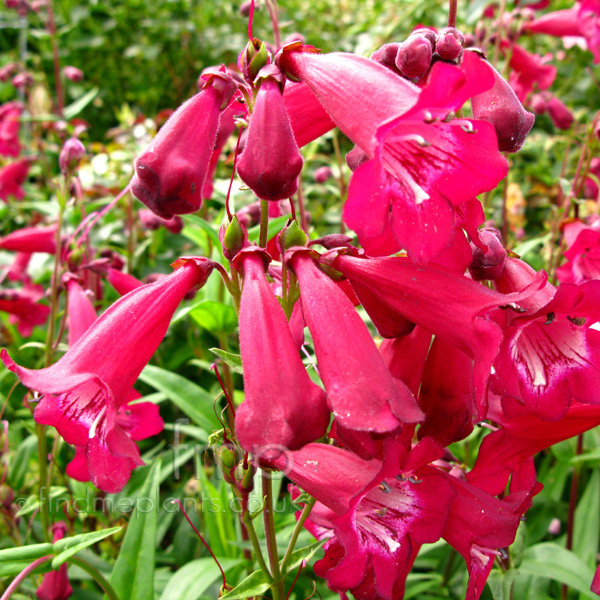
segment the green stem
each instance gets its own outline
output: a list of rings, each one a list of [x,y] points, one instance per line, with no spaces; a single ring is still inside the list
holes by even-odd
[[[258,538],[252,522],[252,518],[249,511],[246,509],[241,518],[243,524],[245,525],[248,535],[253,547],[255,557],[260,568],[269,582],[273,582],[273,578],[269,569],[264,559]]]
[[[267,244],[268,230],[268,201],[260,199],[260,227],[259,246],[262,248],[266,248]]]
[[[280,568],[282,573],[286,573],[288,565],[291,559],[292,554],[299,535],[302,530],[304,523],[308,517],[316,501],[315,497],[310,499],[304,507],[296,525],[293,531]]]
[[[36,433],[38,437],[38,465],[39,481],[41,485],[39,490],[40,512],[44,539],[47,543],[51,541],[50,530],[49,505],[49,492],[47,484],[48,478],[47,455],[46,425],[36,424]]]
[[[271,473],[263,470],[261,474],[262,486],[262,491],[265,503],[263,512],[265,535],[271,571],[275,583],[272,588],[273,600],[282,600],[286,597],[279,565],[279,559],[277,547],[276,534],[273,516],[274,515],[273,504],[273,493],[272,488]]]
[[[88,573],[101,588],[102,588],[109,600],[119,600],[118,596],[106,578],[94,567],[85,561],[77,557],[71,557],[68,561],[79,567]]]

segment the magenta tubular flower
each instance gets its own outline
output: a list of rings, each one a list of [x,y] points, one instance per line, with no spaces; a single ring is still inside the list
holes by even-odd
[[[337,421],[344,427],[351,430],[380,433],[393,431],[403,423],[416,423],[424,417],[417,405],[414,397],[403,383],[393,379],[382,359],[366,326],[343,291],[315,265],[308,250],[298,249],[287,254],[286,259],[298,277],[304,316],[312,335],[320,375],[327,391],[327,401]]]
[[[532,414],[527,408],[514,399],[506,398],[502,402],[502,409],[496,409],[490,415],[501,428],[485,436],[480,448],[476,463],[466,477],[469,482],[490,494],[495,495],[502,493],[511,478],[511,489],[522,489],[535,481],[535,472],[527,462],[539,452],[555,444],[578,435],[600,424],[600,406],[583,405],[574,401],[559,421],[550,422]]]
[[[547,63],[554,57],[550,53],[543,56],[529,52],[516,43],[512,45],[512,52],[510,60],[510,67],[513,69],[510,77],[510,83],[520,101],[525,102],[526,98],[533,90],[535,85],[540,90],[545,90],[549,88],[556,79],[557,68]]]
[[[79,340],[94,322],[97,317],[95,310],[89,296],[85,292],[79,284],[76,277],[69,277],[66,283],[68,298],[67,305],[68,311],[67,315],[68,323],[67,327],[68,331],[68,341],[70,348]]]
[[[131,182],[132,193],[157,215],[165,219],[170,219],[173,215],[189,213],[198,210],[202,202],[203,187],[215,143],[220,114],[227,106],[235,90],[235,84],[227,73],[212,73],[205,76],[206,82],[202,91],[191,98],[175,111],[144,152],[137,157],[134,164],[135,174]]]
[[[356,598],[363,600],[395,600],[403,597],[405,579],[422,544],[438,541],[444,529],[455,493],[444,474],[427,464],[444,452],[434,444],[422,442],[409,452],[410,445],[398,440],[390,440],[384,453],[386,459],[366,461],[343,449],[319,444],[311,444],[296,452],[287,453],[280,466],[289,478],[318,501],[311,515],[312,529],[319,528],[321,537],[325,534],[332,538],[327,542],[325,557],[315,564],[315,573],[326,579],[330,588],[341,593],[351,591]]]
[[[0,238],[0,248],[6,250],[31,253],[38,252],[52,254],[56,254],[56,235],[57,225],[51,225],[51,226],[23,228],[13,232],[4,237]]]
[[[145,229],[152,230],[156,230],[163,226],[171,232],[176,234],[180,233],[184,226],[183,221],[180,216],[175,216],[170,219],[163,219],[151,211],[146,209],[140,209],[137,214],[142,225]]]
[[[108,267],[107,279],[111,285],[115,288],[118,293],[123,296],[136,289],[143,286],[145,284],[133,276],[116,269]]]
[[[491,88],[483,93],[475,95],[471,101],[474,118],[485,120],[493,125],[498,139],[498,147],[501,151],[516,152],[520,150],[535,121],[535,115],[525,110],[516,94],[503,77],[490,65],[494,78],[494,83]]]
[[[481,419],[484,415],[484,394],[492,365],[503,337],[499,325],[487,318],[489,312],[498,307],[513,302],[517,302],[539,288],[545,280],[541,275],[518,294],[500,294],[463,276],[441,267],[421,266],[405,258],[367,259],[332,253],[323,258],[350,280],[357,295],[361,301],[366,297],[379,300],[376,312],[370,304],[363,304],[377,328],[379,312],[388,311],[388,318],[396,314],[404,319],[420,325],[459,349],[474,360],[473,380]]]
[[[557,277],[559,281],[569,283],[580,284],[587,281],[600,279],[600,228],[596,226],[587,226],[580,222],[571,222],[564,226],[564,238],[568,248],[563,254],[568,261],[557,269]]]
[[[596,0],[582,0],[581,2],[577,2],[569,9],[551,12],[525,24],[525,29],[532,33],[538,33],[561,37],[584,37],[589,50],[593,54],[595,63],[600,62],[600,26],[598,17],[600,13],[600,7]]]
[[[18,102],[9,102],[0,106],[0,155],[6,156],[17,157],[20,152],[19,131],[20,127],[20,123],[19,119],[23,108],[22,104]]]
[[[513,543],[522,515],[531,507],[532,497],[541,491],[541,484],[535,485],[532,489],[512,494],[500,501],[474,486],[448,474],[446,478],[456,492],[443,533],[442,537],[460,553],[466,561],[469,573],[469,580],[465,600],[478,600],[482,592],[496,556],[500,554],[499,550],[509,546]]]
[[[283,310],[266,279],[264,253],[260,251],[249,250],[241,252],[236,260],[243,268],[244,280],[240,308],[240,348],[244,370],[245,400],[236,412],[235,424],[236,436],[244,449],[259,455],[264,455],[264,449],[274,445],[295,450],[323,436],[329,424],[329,415],[324,391],[311,381],[301,360],[298,347],[294,341]]]
[[[26,387],[43,395],[35,410],[34,417],[37,422],[54,426],[67,443],[84,447],[92,481],[98,487],[108,492],[118,492],[126,483],[133,468],[142,463],[136,446],[116,420],[117,410],[127,402],[128,395],[136,379],[164,337],[172,315],[187,292],[204,284],[212,269],[212,264],[208,259],[184,258],[175,263],[181,267],[168,277],[154,284],[143,286],[117,301],[99,318],[56,364],[40,370],[30,370],[15,364],[4,349],[0,357],[7,368],[15,373]]]
[[[30,166],[30,159],[22,159],[11,163],[0,169],[0,199],[7,203],[11,195],[16,199],[20,200],[24,198],[25,192],[22,185],[26,181]]]
[[[67,569],[67,563],[63,563],[58,570],[44,574],[41,585],[36,589],[36,598],[39,600],[67,600],[72,595],[73,591],[68,578]],[[53,544],[66,536],[68,530],[65,522],[61,521],[56,523],[52,526],[53,540]]]
[[[273,65],[268,65],[260,70],[256,80],[260,84],[251,116],[245,147],[238,161],[237,169],[240,177],[259,198],[271,201],[277,201],[289,198],[297,191],[297,180],[302,168],[303,160],[294,137],[285,107],[279,81],[283,78],[278,68]]]
[[[574,121],[574,115],[566,105],[558,98],[549,92],[544,92],[542,95],[546,103],[546,109],[555,127],[562,130],[566,130],[570,129]]]
[[[83,71],[76,67],[68,65],[63,68],[63,73],[68,80],[75,82],[81,82],[84,77]]]
[[[31,259],[32,254],[25,252],[17,252],[12,264],[7,268],[7,276],[10,281],[19,281],[23,283],[27,283],[31,282],[31,278],[27,272],[27,268]]]
[[[34,326],[44,324],[48,318],[50,311],[49,307],[37,302],[43,297],[44,293],[42,286],[27,284],[22,288],[17,290],[13,289],[0,290],[0,310],[9,313],[9,319],[11,323],[16,324],[19,332],[24,337],[29,337],[33,330]]]
[[[550,420],[556,420],[566,412],[572,399],[585,403],[595,404],[600,403],[600,333],[591,327],[600,317],[600,281],[591,281],[578,285],[563,283],[558,289],[550,284],[521,303],[526,312],[506,311],[506,323],[504,339],[494,366],[496,372],[491,379],[491,389],[498,394],[519,399],[527,406],[531,413]],[[529,283],[537,275],[533,269],[518,259],[508,258],[501,278],[494,283],[501,292],[512,292]]]

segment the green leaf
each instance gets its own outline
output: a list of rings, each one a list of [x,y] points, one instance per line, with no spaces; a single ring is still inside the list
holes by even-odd
[[[30,513],[38,509],[40,504],[38,495],[32,496],[27,497],[27,500],[21,509],[17,512],[17,516],[21,517]],[[48,496],[51,500],[52,499],[59,497],[66,493],[68,491],[66,487],[56,486],[55,488],[54,486],[50,488]]]
[[[216,429],[221,429],[213,410],[214,398],[203,389],[182,376],[153,365],[147,365],[141,374],[140,379],[164,394],[195,423],[210,432]]]
[[[100,91],[99,88],[93,88],[84,95],[68,106],[64,109],[63,113],[64,117],[68,120],[73,118],[81,112],[89,103],[93,101]]]
[[[175,572],[169,581],[162,594],[160,600],[199,600],[206,590],[216,581],[220,579],[221,573],[212,557],[207,557],[191,561]],[[220,559],[220,563],[225,573],[242,562],[242,559]]]
[[[189,314],[196,323],[203,328],[218,336],[221,334],[228,334],[234,332],[237,326],[237,316],[233,307],[211,300],[204,300],[194,306]]]
[[[596,557],[598,550],[598,541],[600,534],[600,515],[598,511],[598,500],[600,497],[600,471],[594,470],[575,511],[573,542],[573,552],[585,563],[594,569],[596,562]]]
[[[141,509],[146,507],[146,503],[138,503],[130,519],[118,558],[110,578],[110,583],[119,598],[130,600],[148,600],[154,598],[154,572],[156,541],[160,464],[158,459],[149,471],[140,494],[140,498],[148,499],[150,503],[150,510],[146,511]]]
[[[24,441],[20,443],[17,452],[12,460],[8,476],[8,482],[11,488],[17,490],[23,487],[29,463],[30,460],[37,447],[37,436],[33,435],[29,435]]]
[[[538,576],[557,581],[568,586],[592,600],[599,600],[597,596],[590,591],[590,586],[595,573],[583,561],[572,552],[554,543],[549,542],[533,545],[524,552],[524,559],[518,570],[522,574]]]
[[[57,555],[52,561],[52,568],[57,569],[71,557],[81,550],[103,539],[112,535],[123,528],[119,527],[114,527],[109,529],[101,530],[62,539],[54,543],[53,550]]]
[[[218,357],[222,359],[232,370],[238,373],[243,374],[243,370],[241,356],[240,354],[230,353],[218,348],[210,348],[209,350]]]
[[[193,241],[197,241],[194,238],[194,227],[200,228],[208,237],[212,243],[219,251],[222,255],[221,243],[219,238],[218,229],[197,215],[188,214],[182,216],[185,226],[182,232],[184,234],[191,234],[186,236]],[[203,247],[205,243],[201,242],[198,246]],[[198,240],[200,239],[196,236]]]
[[[43,543],[41,544],[37,544],[4,549],[0,550],[0,563],[23,560],[27,560],[30,562],[53,552],[53,545],[50,543]]]
[[[492,594],[494,600],[511,600],[512,596],[512,587],[515,580],[519,573],[516,569],[510,569],[505,572],[498,569],[493,569],[490,573],[487,582]]]

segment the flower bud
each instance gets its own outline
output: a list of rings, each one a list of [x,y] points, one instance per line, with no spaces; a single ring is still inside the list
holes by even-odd
[[[503,77],[490,65],[493,70],[495,82],[492,88],[481,94],[474,96],[471,101],[474,118],[490,122],[494,127],[498,140],[498,147],[500,151],[515,152],[519,151],[533,125],[535,118],[533,114],[525,110],[515,93]]]
[[[298,246],[306,246],[308,242],[308,237],[305,232],[301,229],[296,221],[292,221],[292,223],[281,231],[278,235],[278,243],[282,255],[290,248]]]
[[[74,171],[85,154],[85,147],[79,139],[75,138],[70,138],[65,143],[59,155],[59,165],[62,173],[66,175]]]
[[[30,73],[26,72],[21,72],[13,77],[12,84],[15,88],[19,89],[23,89],[32,85],[33,83],[33,77]]]
[[[396,57],[401,44],[400,42],[391,43],[385,44],[371,54],[370,59],[390,69],[398,74],[401,74],[396,64]]]
[[[401,74],[410,79],[418,78],[424,75],[430,67],[433,51],[433,45],[429,36],[422,33],[413,33],[407,40],[400,45],[396,56],[395,63]]]
[[[436,51],[440,58],[447,61],[459,60],[462,55],[464,42],[464,35],[459,31],[454,28],[447,28],[440,33],[436,42]]]
[[[530,106],[534,113],[538,115],[542,115],[546,113],[547,109],[546,102],[541,94],[533,94],[530,100]]]
[[[494,228],[484,228],[479,233],[479,238],[488,246],[485,251],[471,242],[471,247],[473,254],[472,262],[468,270],[475,281],[488,280],[496,280],[501,276],[504,269],[504,265],[507,255],[507,251],[502,245],[500,232]]]
[[[228,260],[232,260],[247,244],[248,240],[248,234],[246,229],[239,221],[235,214],[232,219],[232,220],[226,228],[222,227],[219,233],[223,249],[223,254]]]
[[[277,201],[289,198],[297,191],[297,180],[303,165],[303,160],[292,131],[288,115],[284,105],[280,83],[282,76],[278,68],[273,65],[267,65],[258,76],[260,84],[250,121],[246,145],[238,160],[238,174],[259,198],[271,201]]]
[[[65,66],[63,69],[63,73],[66,78],[71,81],[76,82],[81,82],[83,79],[83,72],[79,69],[73,66]]]
[[[546,101],[546,106],[548,113],[556,128],[563,130],[570,129],[574,121],[574,116],[567,106],[555,96],[547,92],[544,92],[544,98]]]
[[[245,78],[249,82],[253,82],[261,68],[267,65],[270,61],[269,53],[266,44],[255,38],[247,43],[246,47],[240,54],[238,58],[238,65]]]
[[[322,166],[316,170],[314,174],[314,178],[315,182],[320,184],[324,183],[333,177],[333,173],[332,169],[328,166]]]

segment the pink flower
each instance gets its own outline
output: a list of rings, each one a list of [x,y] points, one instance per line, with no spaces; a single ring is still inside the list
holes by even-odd
[[[384,453],[385,460],[364,461],[346,450],[320,444],[311,444],[296,452],[287,453],[279,462],[288,477],[318,501],[310,516],[312,530],[321,537],[329,537],[324,558],[315,564],[315,573],[327,579],[330,588],[341,593],[351,591],[356,598],[363,600],[395,600],[403,597],[405,579],[422,544],[437,541],[443,532],[455,492],[442,472],[428,464],[439,457],[444,450],[427,439],[411,450],[406,441],[389,440]]]
[[[285,81],[278,68],[273,65],[268,65],[259,71],[256,81],[259,85],[249,126],[244,149],[239,158],[237,168],[239,176],[259,198],[272,201],[277,201],[289,198],[296,192],[298,185],[297,180],[302,168],[303,160],[294,137],[282,96],[281,81]]]
[[[348,429],[365,432],[391,432],[404,423],[415,423],[423,418],[413,396],[403,383],[394,380],[385,365],[366,326],[345,294],[314,263],[309,250],[297,249],[286,254],[287,264],[293,269],[299,281],[304,318],[311,332],[320,375],[326,389],[328,404],[339,424]]]
[[[37,422],[54,426],[68,443],[85,448],[87,462],[93,484],[107,492],[118,492],[127,481],[133,468],[142,463],[136,446],[116,420],[117,410],[125,404],[136,379],[153,354],[165,335],[172,315],[187,292],[191,289],[203,285],[212,269],[212,263],[204,258],[184,258],[175,263],[179,268],[170,276],[154,284],[143,286],[117,301],[99,318],[56,364],[40,370],[30,370],[15,364],[4,349],[0,357],[7,368],[16,373],[23,384],[42,395],[33,415]]]
[[[29,337],[33,330],[34,326],[44,324],[49,316],[50,310],[48,306],[37,303],[44,295],[43,287],[31,284],[27,284],[19,290],[11,289],[0,290],[0,310],[9,313],[9,318],[10,322],[17,325],[19,333],[24,337]]]
[[[6,250],[31,253],[38,252],[52,254],[56,254],[56,224],[51,226],[35,227],[29,227],[20,229],[0,238],[0,248]]]
[[[138,217],[143,227],[149,230],[155,230],[163,226],[171,232],[176,234],[180,233],[184,225],[183,220],[177,214],[170,219],[164,219],[158,216],[151,211],[146,209],[142,209],[138,211]]]
[[[559,281],[569,283],[580,284],[586,281],[595,280],[600,280],[600,221],[590,227],[579,221],[566,223],[563,232],[565,241],[568,249],[563,254],[568,261],[557,269],[557,277]]]
[[[135,174],[131,182],[132,193],[157,215],[165,219],[170,219],[173,215],[189,213],[198,210],[202,202],[203,187],[215,143],[220,113],[227,107],[236,87],[230,76],[223,72],[215,72],[204,76],[206,82],[202,91],[180,106],[161,129],[145,151],[137,157],[134,163]]]
[[[42,582],[36,591],[36,598],[39,600],[66,600],[72,595],[73,591],[68,578],[67,569],[67,563],[63,563],[57,571],[51,571],[43,576]],[[61,521],[56,523],[52,526],[53,538],[53,542],[63,539],[67,532],[67,526],[65,522]]]
[[[600,7],[596,0],[584,0],[574,4],[571,8],[548,13],[533,21],[525,24],[525,29],[533,33],[540,33],[560,37],[583,37],[589,50],[593,53],[595,63],[600,62]]]
[[[550,53],[543,56],[529,52],[516,43],[512,45],[512,54],[510,60],[510,66],[512,69],[510,77],[510,83],[520,101],[525,102],[526,98],[533,90],[535,85],[539,90],[545,90],[549,88],[554,81],[557,72],[556,67],[546,64],[554,58]],[[507,41],[505,45],[510,45]]]
[[[20,152],[19,132],[20,126],[19,118],[23,109],[22,103],[12,101],[0,106],[0,155],[7,156],[17,157]]]
[[[329,412],[327,408],[325,392],[310,380],[299,354],[299,347],[294,341],[285,315],[265,276],[265,253],[257,249],[249,249],[238,254],[235,265],[243,268],[244,280],[240,308],[240,348],[244,370],[245,400],[236,412],[235,425],[236,436],[245,450],[260,454],[261,450],[270,445],[278,445],[284,448],[297,449],[323,436],[329,424]]]
[[[353,175],[344,212],[344,221],[357,232],[362,245],[370,253],[391,253],[403,247],[415,258],[421,261],[431,260],[451,244],[457,230],[455,206],[473,198],[477,193],[494,188],[506,173],[506,161],[498,151],[496,138],[491,124],[458,119],[448,120],[447,116],[460,108],[468,98],[492,86],[493,78],[491,68],[472,52],[466,55],[460,67],[439,62],[433,66],[426,86],[422,90],[377,63],[349,54],[319,55],[295,52],[283,52],[279,63],[308,84],[336,124],[370,159],[360,165]]]
[[[7,203],[10,196],[12,196],[19,201],[24,198],[25,192],[22,186],[26,180],[30,165],[30,159],[22,159],[11,163],[0,169],[0,199]]]
[[[491,388],[495,393],[521,400],[531,413],[550,420],[556,420],[566,412],[572,399],[585,403],[600,404],[600,333],[590,327],[600,318],[600,281],[589,281],[579,285],[564,283],[557,288],[548,283],[544,288],[522,300],[518,311],[507,308],[504,312],[504,338],[494,365],[495,373],[491,379]],[[533,269],[518,259],[508,258],[501,278],[495,281],[496,288],[503,292],[514,292],[529,284],[537,275]]]
[[[543,92],[542,96],[546,103],[546,109],[553,123],[558,129],[565,130],[570,129],[574,121],[574,116],[568,107],[558,98],[549,92]]]
[[[75,82],[80,82],[83,80],[84,76],[83,72],[79,68],[72,66],[65,66],[63,69],[63,73],[68,80]]]

